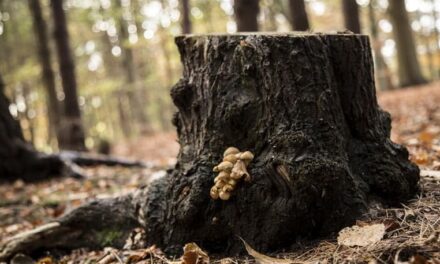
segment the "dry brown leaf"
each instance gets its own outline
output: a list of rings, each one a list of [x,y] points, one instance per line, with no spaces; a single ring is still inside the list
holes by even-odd
[[[209,263],[209,256],[195,243],[189,243],[184,246],[184,253],[182,257],[182,264],[205,264]]]
[[[268,256],[261,253],[253,249],[245,240],[240,237],[239,237],[242,241],[245,247],[248,254],[255,258],[256,262],[260,264],[293,264],[296,263],[292,260],[284,259],[280,259]]]
[[[37,262],[37,264],[53,264],[55,263],[53,259],[50,257],[46,257],[39,259]]]
[[[381,240],[385,233],[385,225],[381,223],[381,224],[366,225],[361,227],[356,225],[351,227],[346,227],[340,231],[337,240],[339,245],[348,246],[350,247],[355,246],[367,246],[375,243]]]

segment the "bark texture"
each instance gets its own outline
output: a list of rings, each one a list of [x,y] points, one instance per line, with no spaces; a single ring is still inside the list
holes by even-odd
[[[342,5],[344,21],[344,24],[346,28],[354,33],[361,33],[361,28],[359,14],[359,7],[355,0],[342,0]]]
[[[58,55],[58,59],[64,95],[64,108],[63,115],[64,119],[61,123],[61,129],[60,133],[63,137],[60,137],[59,145],[61,149],[76,150],[85,150],[85,135],[78,100],[76,76],[75,74],[74,63],[70,49],[69,38],[65,13],[63,7],[63,0],[51,0],[52,13],[54,22],[54,37]]]
[[[304,0],[289,0],[289,5],[290,13],[291,17],[292,29],[296,31],[306,31],[310,29],[308,18],[307,14]]]
[[[392,0],[394,1],[389,1],[388,12],[393,28],[393,32],[396,44],[397,52],[398,67],[399,85],[403,87],[425,83],[427,82],[422,75],[417,56],[415,43],[406,9],[404,0]]]
[[[139,190],[126,200],[128,223],[134,220],[145,229],[147,242],[158,246],[170,254],[179,254],[185,242],[195,242],[210,253],[217,252],[225,254],[241,253],[244,247],[237,237],[241,237],[256,249],[265,252],[288,247],[298,238],[325,235],[351,223],[366,210],[371,198],[385,203],[397,204],[414,196],[418,189],[419,169],[409,161],[407,149],[390,141],[390,115],[379,108],[376,99],[372,61],[368,36],[337,34],[296,34],[258,34],[182,36],[176,38],[183,65],[183,76],[170,93],[178,111],[173,118],[181,147],[175,168],[166,176]],[[252,180],[238,185],[231,198],[226,201],[211,199],[209,194],[215,175],[212,170],[222,159],[222,153],[229,146],[252,151],[256,157],[248,167]],[[57,229],[73,226],[62,219],[70,218],[78,226],[103,229],[100,223],[92,226],[80,224],[91,220],[87,216],[77,213],[98,206],[89,204],[73,211],[59,221]],[[111,218],[115,215],[101,211],[101,214]],[[107,203],[113,200],[103,200],[96,203]]]
[[[250,32],[259,30],[257,18],[260,10],[259,5],[259,0],[234,0],[234,13],[236,21],[237,29],[238,32]]]

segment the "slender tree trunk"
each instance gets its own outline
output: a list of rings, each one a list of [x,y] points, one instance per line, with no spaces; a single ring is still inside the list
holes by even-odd
[[[438,79],[440,75],[440,40],[439,31],[435,23],[433,27],[433,32],[436,45],[435,44],[434,55],[434,79]],[[434,21],[437,21],[437,12],[435,8],[436,4],[434,0],[431,0],[432,10],[432,16]]]
[[[417,55],[415,43],[406,9],[404,0],[394,0],[389,2],[388,12],[393,28],[394,39],[395,39],[397,50],[399,84],[402,87],[426,83],[425,79],[422,75]]]
[[[388,90],[395,89],[391,78],[391,74],[388,66],[384,59],[381,51],[382,45],[381,41],[379,38],[377,23],[375,12],[375,0],[370,0],[368,7],[368,15],[370,24],[370,28],[372,40],[372,47],[374,51],[374,58],[377,83],[378,88],[382,90]]]
[[[192,33],[192,26],[190,16],[190,0],[181,0],[181,4],[182,22],[182,33],[184,34],[188,34]]]
[[[46,88],[48,117],[49,121],[49,135],[56,135],[57,141],[59,140],[60,120],[61,115],[60,106],[57,96],[54,72],[51,63],[51,53],[48,45],[49,41],[46,23],[43,17],[40,2],[39,0],[29,0],[29,8],[33,18],[33,22],[34,30],[37,41],[39,59],[41,65],[43,82]]]
[[[237,27],[237,32],[246,32],[257,31],[259,30],[258,23],[258,15],[260,10],[259,5],[259,0],[234,0],[234,11]]]
[[[85,135],[82,121],[80,108],[78,103],[77,84],[75,73],[74,62],[70,48],[66,17],[63,7],[63,0],[51,0],[52,13],[54,21],[54,37],[58,55],[59,66],[63,89],[65,97],[63,103],[64,107],[63,120],[62,119],[60,132],[63,138],[60,138],[59,145],[61,149],[76,150],[85,150]]]
[[[342,0],[342,4],[344,21],[345,28],[353,32],[354,33],[360,34],[361,32],[361,28],[359,14],[359,7],[355,0]]]
[[[304,0],[289,0],[289,6],[291,18],[292,29],[295,31],[306,31],[310,29],[308,18],[307,14]]]
[[[140,92],[138,88],[136,68],[134,60],[134,53],[132,47],[130,46],[129,39],[128,24],[123,15],[124,11],[121,2],[123,0],[115,0],[115,5],[117,9],[118,14],[119,34],[119,41],[122,51],[122,62],[123,70],[125,70],[125,81],[127,90],[127,94],[130,102],[130,106],[132,110],[133,116],[140,127],[139,126],[139,131],[145,130],[148,125],[148,119],[145,113],[145,108],[141,100],[140,96]]]
[[[298,237],[315,237],[339,230],[344,226],[353,224],[366,210],[370,198],[388,204],[397,204],[415,196],[418,190],[419,169],[409,161],[407,149],[390,141],[391,118],[389,114],[381,110],[376,99],[372,61],[368,37],[363,35],[337,34],[240,34],[236,35],[183,36],[175,38],[184,64],[183,76],[170,93],[178,111],[172,120],[176,126],[181,146],[175,168],[166,176],[127,196],[111,199],[94,201],[79,208],[28,235],[22,235],[12,240],[0,253],[0,261],[18,251],[57,248],[74,248],[80,246],[119,246],[133,227],[140,226],[145,229],[147,244],[157,246],[170,254],[180,254],[184,243],[195,242],[211,253],[232,254],[243,252],[243,244],[237,237],[241,237],[256,249],[265,252],[278,250],[291,246]],[[253,152],[253,160],[246,164],[244,155],[227,155],[228,162],[218,165],[224,158],[223,152],[230,146]],[[231,181],[230,177],[244,171],[245,165],[249,174],[246,180]],[[218,200],[212,190],[213,184],[223,189]],[[113,241],[98,241],[109,232],[113,235]],[[218,177],[212,170],[215,166],[223,171]]]

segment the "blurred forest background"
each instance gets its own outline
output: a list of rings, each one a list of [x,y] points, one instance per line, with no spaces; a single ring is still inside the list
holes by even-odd
[[[202,33],[249,31],[272,31],[283,32],[297,30],[320,32],[349,30],[353,32],[370,35],[376,66],[376,87],[382,90],[396,89],[437,80],[440,76],[439,32],[440,28],[440,0],[289,0],[87,0],[0,0],[0,74],[6,86],[6,93],[12,102],[9,108],[14,117],[20,120],[26,139],[34,144],[39,150],[54,151],[58,149],[100,149],[106,153],[106,142],[122,142],[154,133],[173,130],[171,121],[174,110],[169,94],[170,88],[178,79],[181,73],[180,59],[172,37],[184,33]],[[73,142],[63,142],[63,136],[70,133],[63,130],[63,122],[70,122],[69,130],[75,129]]]

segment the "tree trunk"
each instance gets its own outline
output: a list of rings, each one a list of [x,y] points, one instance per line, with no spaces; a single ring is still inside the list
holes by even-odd
[[[343,13],[344,21],[345,28],[353,32],[353,33],[357,33],[360,34],[361,32],[360,20],[359,15],[359,7],[355,0],[342,0]]]
[[[129,39],[128,24],[124,17],[124,11],[122,5],[121,0],[115,0],[115,5],[117,9],[118,16],[119,32],[119,43],[121,47],[122,51],[122,67],[125,72],[125,82],[126,86],[127,94],[134,118],[139,126],[139,131],[147,129],[148,123],[148,119],[145,113],[145,108],[141,100],[140,96],[140,92],[137,86],[137,79],[136,66],[134,60],[134,55],[132,47],[130,46]]]
[[[306,31],[310,29],[308,18],[307,14],[304,0],[289,0],[289,6],[291,18],[292,29],[295,31]]]
[[[192,31],[192,26],[190,18],[190,5],[189,0],[183,0],[181,1],[182,19],[182,33],[185,34],[190,34]]]
[[[51,63],[51,53],[48,45],[49,41],[47,34],[47,28],[46,23],[43,17],[40,2],[39,0],[29,0],[29,8],[33,18],[34,30],[38,45],[38,53],[40,62],[42,69],[42,76],[44,84],[46,88],[48,117],[49,121],[49,134],[55,135],[59,142],[60,116],[61,116],[60,109],[60,105],[57,96],[54,72]]]
[[[51,0],[52,13],[54,21],[54,37],[58,55],[59,69],[62,81],[62,85],[65,97],[63,102],[64,106],[64,111],[63,115],[64,119],[61,123],[60,133],[62,136],[59,142],[60,149],[79,150],[85,150],[85,135],[82,122],[80,110],[77,97],[77,85],[74,66],[74,63],[70,49],[66,18],[62,0]]]
[[[370,25],[370,32],[372,40],[372,47],[374,51],[374,57],[376,77],[378,89],[383,90],[391,90],[395,88],[391,79],[391,74],[388,66],[383,56],[381,51],[382,45],[381,41],[379,38],[377,23],[375,12],[375,7],[376,5],[374,0],[370,0],[368,7],[368,14]]]
[[[426,82],[421,72],[417,56],[415,44],[404,0],[394,0],[389,2],[388,12],[393,28],[394,39],[395,39],[397,50],[399,84],[402,87],[421,84]]]
[[[13,118],[9,111],[9,102],[4,93],[4,85],[0,76],[0,154],[0,181],[6,181],[18,179],[31,180],[39,180],[55,174],[61,175],[62,163],[51,156],[47,156],[41,155],[34,150],[31,145],[25,142],[19,122]]]
[[[260,9],[259,6],[259,0],[234,0],[234,11],[236,22],[238,32],[245,32],[258,31],[258,20],[257,20]]]
[[[126,198],[124,203],[118,205],[115,199],[96,201],[73,211],[57,221],[50,232],[55,233],[62,227],[80,233],[109,231],[113,232],[137,225],[145,227],[147,243],[156,245],[170,254],[179,254],[183,245],[188,242],[195,242],[212,253],[233,254],[243,252],[243,247],[237,236],[241,237],[256,249],[265,252],[288,247],[299,237],[314,237],[332,232],[350,224],[366,210],[370,198],[389,204],[397,204],[414,196],[418,189],[419,169],[409,161],[406,149],[390,141],[390,115],[379,108],[376,100],[372,62],[368,37],[360,35],[290,34],[241,34],[237,35],[181,36],[176,38],[183,65],[183,76],[170,93],[178,110],[173,121],[176,126],[181,147],[175,168],[166,176]],[[213,200],[209,195],[216,176],[212,168],[222,160],[224,150],[230,146],[250,151],[256,155],[248,167],[251,181],[238,183],[229,200]],[[118,219],[115,215],[118,207],[127,217],[127,225],[101,224],[88,225],[100,203],[106,209],[110,203],[113,210],[106,212],[99,210],[100,219]],[[16,239],[0,254],[0,258],[12,255],[21,243]],[[38,247],[46,247],[57,240],[57,236],[44,236],[47,242],[38,241]],[[46,232],[27,237],[27,241],[43,236]],[[94,242],[87,246],[103,246]],[[69,243],[60,246],[72,248]],[[87,242],[81,237],[82,246]],[[126,233],[122,232],[116,241]]]

